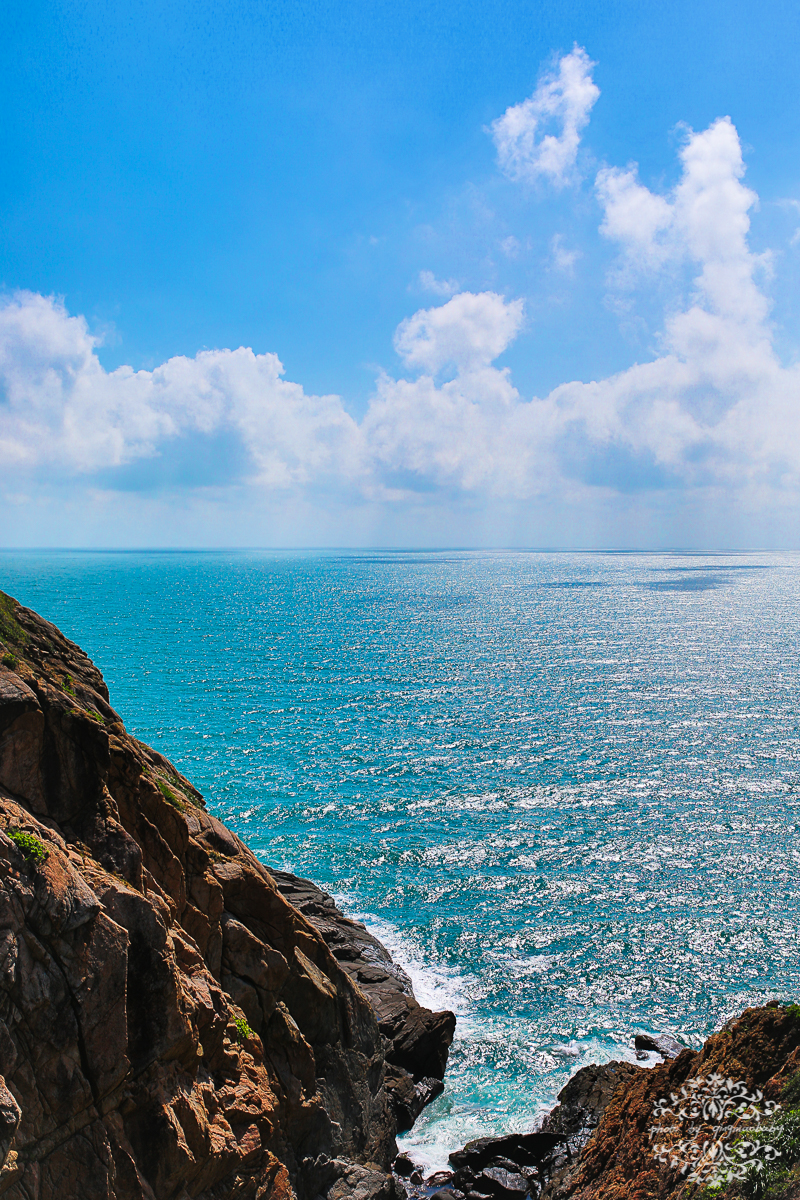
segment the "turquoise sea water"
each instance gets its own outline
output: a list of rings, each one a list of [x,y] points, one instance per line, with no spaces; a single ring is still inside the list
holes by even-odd
[[[1,554],[0,586],[56,623],[95,658],[129,729],[173,759],[265,861],[316,879],[377,931],[412,971],[421,1000],[456,1008],[460,1021],[444,1093],[403,1142],[431,1165],[476,1133],[528,1128],[579,1064],[630,1054],[636,1031],[669,1031],[694,1044],[747,1003],[800,996],[798,921],[800,865],[800,556],[778,555],[691,555],[452,553]]]

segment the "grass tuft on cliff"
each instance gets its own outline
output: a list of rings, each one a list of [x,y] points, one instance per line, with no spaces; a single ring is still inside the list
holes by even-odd
[[[185,811],[186,806],[183,800],[178,797],[169,787],[164,781],[156,779],[155,783],[162,795],[172,807],[181,812]]]
[[[87,716],[96,723],[101,725],[105,725],[105,719],[95,710],[91,708],[87,708],[84,710],[76,708],[70,709],[70,715],[75,716]]]
[[[49,857],[49,851],[35,835],[17,828],[10,828],[5,831],[9,838],[23,854],[28,861],[38,863],[44,862]]]
[[[256,1036],[254,1031],[244,1017],[234,1017],[234,1024],[236,1028],[238,1040],[242,1043],[252,1039]]]
[[[0,639],[5,642],[24,646],[29,640],[28,635],[18,621],[15,614],[16,602],[4,592],[0,591]]]

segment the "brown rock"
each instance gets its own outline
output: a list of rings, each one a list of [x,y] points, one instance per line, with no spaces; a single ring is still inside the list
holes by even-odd
[[[127,735],[97,669],[56,628],[1,594],[3,647],[19,660],[14,671],[0,667],[0,1073],[0,1192],[6,1200],[228,1200],[311,1200],[319,1195],[396,1198],[389,1166],[396,1154],[395,1127],[385,1088],[385,1041],[370,1003],[314,926],[281,895],[272,877],[235,835],[205,811],[201,795],[164,757]]]
[[[18,1128],[21,1117],[21,1111],[14,1097],[5,1085],[5,1080],[0,1075],[0,1168],[4,1165],[8,1156],[11,1145]]]
[[[746,1084],[749,1090],[761,1089],[766,1099],[779,1100],[784,1083],[800,1069],[800,1025],[795,1010],[773,1005],[762,1009],[750,1009],[707,1040],[700,1053],[685,1048],[677,1057],[649,1069],[634,1068],[621,1080],[606,1105],[598,1127],[574,1165],[555,1178],[542,1195],[551,1200],[660,1200],[665,1197],[695,1195],[696,1189],[679,1169],[660,1163],[654,1156],[651,1132],[655,1121],[654,1106],[692,1081],[717,1076]],[[734,1183],[714,1195],[739,1195]],[[797,1194],[790,1189],[785,1196]]]

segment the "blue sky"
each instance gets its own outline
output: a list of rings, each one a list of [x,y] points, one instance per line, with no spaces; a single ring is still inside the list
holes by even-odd
[[[0,177],[0,481],[6,545],[291,545],[295,544],[796,545],[800,499],[797,356],[800,273],[800,114],[796,74],[800,14],[794,5],[771,3],[562,5],[433,3],[84,3],[11,3],[3,15]]]

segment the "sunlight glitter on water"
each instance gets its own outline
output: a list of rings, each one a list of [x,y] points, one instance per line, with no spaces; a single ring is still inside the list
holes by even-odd
[[[800,807],[800,558],[790,555],[721,556],[452,553],[440,555],[0,555],[1,586],[59,624],[99,662],[129,729],[171,757],[264,860],[313,878],[379,931],[415,980],[420,996],[455,1008],[461,1017],[443,1094],[405,1142],[434,1161],[472,1135],[529,1127],[578,1065],[630,1055],[634,1033],[667,1031],[694,1045],[746,1004],[800,996],[797,938]]]

